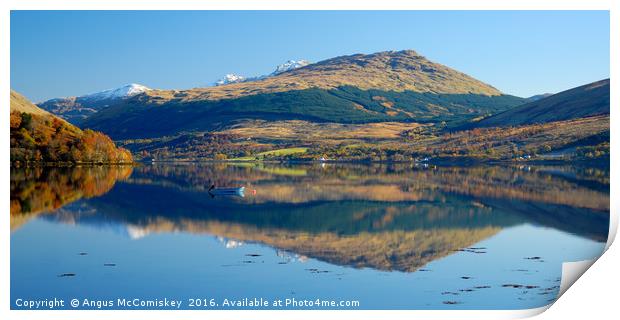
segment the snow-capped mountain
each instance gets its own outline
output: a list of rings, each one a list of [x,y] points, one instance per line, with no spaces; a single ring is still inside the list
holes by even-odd
[[[227,74],[222,78],[215,82],[215,86],[228,85],[226,84],[245,82],[260,80],[269,77],[275,76],[285,72],[306,66],[311,63],[306,60],[300,59],[302,60],[289,60],[286,62],[277,66],[275,70],[271,73],[267,75],[263,75],[254,77],[245,77],[240,75],[234,74]]]
[[[246,81],[246,78],[242,76],[234,74],[227,74],[222,78],[215,82],[215,85],[218,86],[234,83],[242,82]]]
[[[119,99],[128,97],[136,95],[143,92],[151,90],[151,89],[145,86],[138,84],[133,83],[118,88],[105,90],[103,91],[78,97],[81,99],[96,100],[115,99]]]
[[[36,104],[41,108],[58,116],[74,124],[78,125],[87,117],[106,107],[120,102],[126,99],[144,92],[151,90],[151,89],[143,85],[132,83],[118,88],[110,89],[90,94],[74,97],[55,98]]]
[[[278,65],[275,71],[270,75],[277,75],[281,73],[299,68],[306,66],[310,64],[311,63],[306,60],[301,59],[303,60],[289,60],[283,64]]]

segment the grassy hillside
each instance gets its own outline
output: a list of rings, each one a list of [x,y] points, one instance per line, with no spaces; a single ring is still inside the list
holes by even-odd
[[[420,141],[412,143],[412,148],[420,150],[430,150],[433,156],[446,157],[472,157],[484,159],[511,159],[526,155],[542,157],[547,154],[564,150],[570,147],[580,147],[600,144],[601,140],[596,137],[605,136],[609,137],[610,119],[608,115],[589,117],[504,128],[481,128],[451,133],[446,133],[431,141]],[[571,152],[564,155],[566,159],[574,159],[575,155]],[[607,138],[607,158],[609,154],[609,147]]]
[[[597,116],[585,118],[506,128],[483,128],[454,132],[424,132],[416,135],[379,143],[349,144],[344,139],[341,144],[331,145],[317,145],[309,150],[304,156],[312,160],[323,156],[330,159],[343,160],[384,161],[411,161],[416,158],[449,158],[455,160],[511,160],[520,161],[519,157],[530,156],[532,160],[548,159],[550,155],[555,155],[550,159],[557,160],[594,159],[609,160],[609,140],[604,141],[604,137],[608,134],[610,125],[609,116]]]
[[[597,159],[609,159],[609,141],[610,119],[608,115],[602,115],[561,121],[504,128],[479,128],[454,132],[446,132],[432,125],[421,125],[413,123],[381,123],[348,125],[344,124],[319,124],[301,121],[251,121],[230,129],[208,133],[190,134],[152,139],[138,139],[122,141],[122,145],[142,156],[149,156],[159,159],[197,160],[206,159],[283,160],[317,160],[322,157],[338,161],[411,161],[425,157],[438,158],[489,160],[514,160],[527,155],[533,160],[550,158],[554,160]],[[302,150],[294,148],[302,148],[306,152],[279,153],[278,150]]]
[[[492,116],[475,123],[471,123],[465,126],[469,128],[478,127],[490,127],[513,126],[567,120],[590,116],[606,114],[610,113],[610,79],[606,79],[564,91],[518,107],[514,108]]]
[[[386,122],[355,124],[327,123],[317,123],[299,120],[279,121],[249,120],[239,122],[227,129],[219,132],[244,139],[252,139],[262,141],[273,141],[277,140],[284,141],[294,141],[298,140],[313,141],[319,141],[329,145],[333,141],[337,141],[345,139],[370,140],[397,139],[402,137],[404,131],[413,130],[421,130],[433,125],[425,124],[420,124],[412,122]]]
[[[16,112],[27,113],[35,115],[44,116],[53,116],[50,113],[40,108],[33,104],[26,98],[20,94],[16,92],[11,90],[10,95],[10,109],[11,113]]]
[[[11,91],[10,112],[10,146],[11,162],[19,164],[60,162],[73,163],[127,163],[133,161],[130,152],[124,149],[116,147],[111,139],[102,133],[89,130],[82,130],[55,116],[39,108],[18,93]]]
[[[161,104],[143,95],[131,99],[126,103],[110,107],[95,114],[84,121],[83,126],[104,132],[115,139],[151,138],[191,131],[211,131],[225,128],[242,119],[283,120],[302,120],[325,123],[365,123],[390,121],[421,122],[462,121],[466,119],[502,111],[522,103],[524,99],[506,95],[456,94],[440,94],[405,91],[362,90],[358,88],[348,86],[328,90],[316,88],[302,90],[253,95],[234,99],[212,101],[208,100],[198,101],[171,100]]]

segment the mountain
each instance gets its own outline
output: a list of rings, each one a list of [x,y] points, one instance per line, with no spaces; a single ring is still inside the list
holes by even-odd
[[[122,99],[128,97],[147,91],[152,89],[139,84],[129,84],[118,88],[106,90],[88,95],[82,96],[80,98],[86,101],[102,101],[112,99]]]
[[[527,102],[532,102],[537,101],[539,100],[550,96],[554,94],[551,93],[544,93],[542,94],[535,95],[527,98],[526,99]]]
[[[444,121],[460,121],[503,111],[523,103],[525,99],[503,94],[493,87],[456,70],[431,61],[411,50],[352,55],[333,58],[287,71],[255,81],[247,81],[212,87],[183,90],[149,90],[89,116],[81,125],[105,132],[115,139],[149,138],[194,131],[210,131],[227,127],[242,119],[258,119],[270,121],[285,120],[303,120],[315,122],[348,123],[364,123],[394,121],[434,123]]]
[[[126,149],[116,147],[110,138],[101,133],[90,130],[82,130],[38,107],[16,92],[11,91],[10,98],[10,153],[11,163],[29,164],[27,163],[127,163],[132,161],[131,154]]]
[[[125,99],[139,94],[151,90],[150,88],[139,84],[129,84],[118,88],[106,90],[91,94],[75,97],[57,98],[48,100],[38,104],[39,107],[52,113],[72,123],[77,124],[81,123],[85,118],[110,105],[118,103]]]
[[[574,119],[597,115],[606,115],[610,114],[610,79],[605,79],[558,93],[520,106],[489,117],[478,122],[469,124],[468,127],[490,127],[515,126],[550,122]]]
[[[495,88],[458,71],[431,61],[412,50],[388,51],[371,54],[358,54],[337,57],[283,72],[278,72],[278,69],[286,69],[286,64],[280,66],[270,76],[253,78],[243,82],[225,86],[198,88],[187,90],[155,90],[148,93],[160,99],[173,98],[177,94],[186,99],[216,100],[226,98],[238,98],[242,96],[307,89],[311,88],[332,89],[344,86],[351,86],[366,90],[371,89],[378,89],[397,92],[410,91],[421,93],[448,94],[478,94],[492,96],[503,94]]]

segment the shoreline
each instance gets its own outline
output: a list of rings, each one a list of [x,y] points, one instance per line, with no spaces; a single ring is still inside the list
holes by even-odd
[[[598,167],[605,166],[610,167],[610,159],[606,158],[589,160],[585,159],[571,160],[549,159],[521,160],[508,160],[465,158],[434,158],[427,161],[401,161],[345,160],[269,160],[226,160],[204,159],[167,159],[146,161],[138,160],[131,162],[108,163],[94,162],[30,162],[26,163],[14,162],[9,163],[11,168],[47,167],[85,167],[108,166],[132,166],[137,167],[150,164],[180,164],[184,163],[227,164],[307,164],[381,164],[389,165],[396,164],[407,164],[421,166],[461,166],[484,165],[587,165]]]
[[[610,166],[609,159],[599,159],[587,160],[583,159],[575,160],[557,160],[559,159],[518,161],[512,160],[484,160],[472,158],[463,158],[459,159],[449,158],[437,158],[429,161],[385,161],[351,160],[327,160],[323,161],[317,160],[225,160],[203,159],[168,159],[152,161],[136,161],[137,164],[144,165],[148,164],[203,163],[236,164],[234,163],[255,164],[265,163],[268,164],[403,164],[422,165],[456,166],[461,165],[467,166],[474,165],[513,165],[517,164],[526,165],[560,165],[565,164],[574,165],[593,164],[596,166]]]

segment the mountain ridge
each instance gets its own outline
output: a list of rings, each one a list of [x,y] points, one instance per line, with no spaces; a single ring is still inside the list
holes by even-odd
[[[526,125],[548,122],[567,120],[610,113],[610,79],[608,78],[563,91],[522,105],[491,116],[474,123],[467,124],[464,128],[483,127],[494,127]]]

